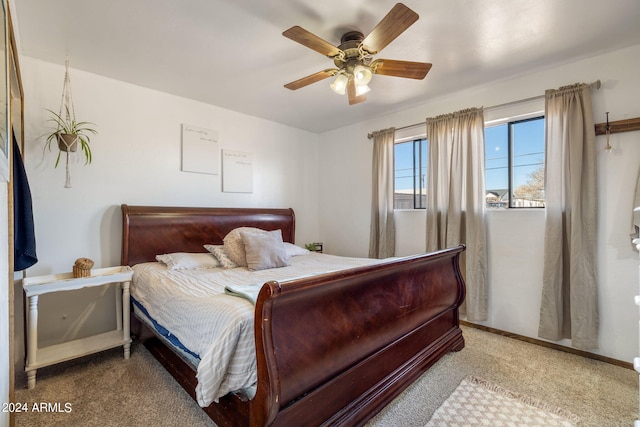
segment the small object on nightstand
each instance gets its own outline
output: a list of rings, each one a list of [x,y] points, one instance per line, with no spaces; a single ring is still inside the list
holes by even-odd
[[[322,253],[323,251],[323,243],[321,242],[313,242],[315,243],[310,243],[305,245],[305,248],[310,251],[315,252]]]
[[[73,278],[89,277],[91,274],[91,269],[94,265],[94,261],[88,258],[80,258],[75,261],[73,268]]]

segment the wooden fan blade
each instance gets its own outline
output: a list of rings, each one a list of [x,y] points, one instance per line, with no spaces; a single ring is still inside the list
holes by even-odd
[[[352,105],[366,101],[366,97],[364,94],[358,96],[356,93],[356,87],[355,82],[353,78],[349,78],[347,85],[347,91],[348,95],[349,105]]]
[[[303,87],[308,85],[322,80],[335,75],[338,71],[338,69],[325,69],[325,70],[315,73],[311,75],[307,76],[285,85],[283,86],[291,90],[296,90]]]
[[[376,25],[369,35],[363,40],[362,45],[369,53],[374,54],[380,51],[409,27],[420,18],[418,14],[401,3],[397,3],[385,17]]]
[[[281,33],[286,37],[320,53],[329,57],[334,57],[340,54],[342,51],[328,42],[308,31],[298,26],[295,26]]]
[[[430,71],[432,64],[428,63],[404,61],[381,59],[377,59],[371,63],[370,67],[375,74],[377,74],[416,79],[424,79],[428,72]]]

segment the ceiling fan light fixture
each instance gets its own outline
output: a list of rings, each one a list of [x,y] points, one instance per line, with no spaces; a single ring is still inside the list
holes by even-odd
[[[397,3],[375,26],[367,36],[357,30],[345,32],[340,40],[340,45],[335,46],[318,36],[299,26],[294,26],[283,32],[284,36],[325,56],[332,60],[335,68],[329,68],[284,85],[288,89],[295,90],[335,75],[334,81],[329,85],[333,91],[339,94],[348,94],[349,106],[366,101],[365,94],[371,90],[368,86],[374,74],[422,80],[433,65],[429,63],[398,60],[373,59],[379,52],[406,30],[419,19],[419,15],[402,3]]]
[[[355,89],[356,87],[356,96],[360,96],[365,94],[369,92],[371,90],[369,86],[365,84],[356,84]]]
[[[373,75],[372,70],[368,67],[364,65],[357,65],[353,70],[353,74],[356,86],[367,85],[371,80]]]
[[[345,94],[348,78],[347,76],[341,73],[336,78],[330,85],[331,89],[338,94],[343,95]]]

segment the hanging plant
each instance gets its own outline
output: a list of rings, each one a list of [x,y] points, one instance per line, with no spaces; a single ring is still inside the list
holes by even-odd
[[[55,123],[55,130],[48,135],[46,141],[46,147],[50,150],[53,142],[57,142],[57,146],[59,150],[55,165],[57,167],[63,152],[68,153],[76,152],[79,145],[84,156],[86,165],[92,163],[92,154],[90,145],[90,133],[97,134],[96,130],[90,127],[94,123],[86,122],[78,122],[71,117],[68,109],[65,105],[65,110],[66,116],[64,117],[51,110],[46,110],[50,113],[51,117],[48,121]]]
[[[93,128],[94,124],[90,122],[76,120],[71,91],[69,69],[69,63],[68,58],[65,63],[66,67],[62,98],[59,113],[47,109],[50,115],[48,121],[54,123],[54,129],[47,135],[45,147],[51,151],[54,141],[59,149],[55,164],[57,168],[63,153],[65,153],[66,167],[66,177],[65,188],[71,188],[69,164],[69,157],[70,153],[78,152],[78,145],[85,159],[85,164],[90,164],[92,161],[92,154],[90,144],[90,134],[96,135],[97,131]]]

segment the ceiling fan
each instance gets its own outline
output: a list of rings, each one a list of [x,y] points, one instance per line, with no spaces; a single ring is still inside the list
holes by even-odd
[[[423,79],[433,65],[429,63],[404,61],[372,58],[420,18],[417,13],[401,3],[397,3],[391,10],[374,28],[366,37],[360,31],[351,31],[344,34],[341,39],[341,44],[337,47],[299,26],[295,26],[283,32],[284,36],[324,55],[333,60],[336,68],[329,68],[284,85],[288,89],[295,90],[336,75],[336,78],[330,86],[334,91],[340,94],[347,92],[350,105],[366,101],[366,93],[370,90],[368,84],[374,74],[417,79]]]

